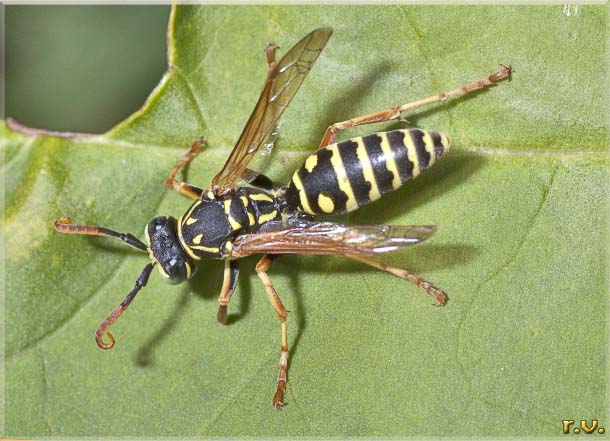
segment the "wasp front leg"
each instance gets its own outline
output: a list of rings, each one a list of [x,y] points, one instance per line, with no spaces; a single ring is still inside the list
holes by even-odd
[[[361,125],[388,121],[398,119],[403,112],[410,111],[428,104],[444,101],[451,98],[467,94],[493,85],[502,79],[509,78],[511,74],[511,68],[500,64],[500,69],[495,73],[480,80],[452,90],[451,91],[439,93],[430,97],[402,105],[392,107],[330,125],[327,129],[320,143],[319,149],[336,142],[336,135],[338,131]]]
[[[204,143],[203,138],[200,138],[192,144],[191,148],[183,156],[173,167],[164,181],[164,185],[168,188],[178,191],[179,193],[192,199],[198,199],[203,192],[203,189],[187,183],[175,180],[175,177],[179,170],[196,157]]]
[[[352,259],[366,264],[387,272],[405,280],[407,280],[423,289],[427,293],[433,297],[434,297],[436,306],[444,306],[447,301],[447,296],[443,291],[419,276],[405,269],[394,267],[361,255],[345,255]]]
[[[286,389],[288,361],[288,347],[287,324],[287,312],[272,284],[267,272],[271,265],[272,259],[272,255],[266,255],[256,264],[256,271],[264,286],[269,300],[276,312],[280,321],[281,331],[281,338],[279,372],[277,380],[277,388],[272,403],[275,408],[279,410],[284,406],[283,399]]]
[[[225,260],[225,266],[222,289],[219,298],[219,307],[217,315],[217,321],[221,323],[226,323],[228,305],[232,295],[236,288],[239,272],[239,266],[237,261],[233,260]]]

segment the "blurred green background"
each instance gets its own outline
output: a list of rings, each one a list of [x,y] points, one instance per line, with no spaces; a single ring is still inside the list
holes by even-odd
[[[83,5],[71,6],[5,5],[5,114],[28,126],[55,130],[78,131],[101,133],[112,127],[141,106],[166,69],[166,46],[165,35],[170,9],[169,5]]]

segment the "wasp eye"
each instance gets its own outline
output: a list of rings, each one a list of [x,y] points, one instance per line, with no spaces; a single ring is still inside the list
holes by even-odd
[[[160,262],[161,265],[159,269],[162,270],[162,274],[167,277],[169,283],[176,284],[180,283],[184,281],[189,278],[189,272],[187,268],[187,263],[182,259],[173,257],[168,260],[164,262]]]

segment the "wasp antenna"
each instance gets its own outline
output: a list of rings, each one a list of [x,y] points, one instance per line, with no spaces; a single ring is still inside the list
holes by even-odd
[[[125,298],[107,317],[99,326],[95,334],[95,340],[98,347],[105,350],[111,349],[115,345],[115,340],[111,333],[106,330],[118,319],[127,308],[135,297],[136,295],[146,284],[154,266],[152,262],[146,265],[137,279],[134,288]],[[104,342],[103,338],[105,334],[108,335],[109,343]]]
[[[148,247],[133,235],[129,233],[120,233],[103,227],[84,225],[73,225],[71,217],[61,217],[54,222],[54,226],[55,230],[61,233],[70,234],[95,235],[97,236],[118,238],[126,244],[141,251],[148,252]]]

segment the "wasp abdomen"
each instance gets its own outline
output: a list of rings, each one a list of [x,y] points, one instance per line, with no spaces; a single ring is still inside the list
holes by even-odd
[[[361,206],[378,199],[384,194],[398,188],[406,181],[413,178],[430,166],[449,148],[449,141],[446,135],[435,132],[416,129],[376,133],[344,141],[321,148],[306,159],[303,165],[294,173],[285,195],[288,209],[300,210],[312,215],[325,214],[341,214],[355,210]]]

